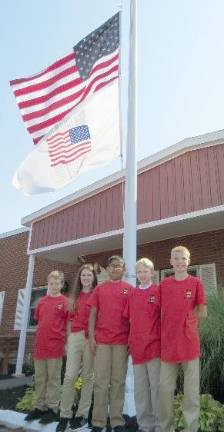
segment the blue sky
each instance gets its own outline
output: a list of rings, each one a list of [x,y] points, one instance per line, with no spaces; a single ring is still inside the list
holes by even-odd
[[[224,0],[168,0],[138,0],[138,160],[146,157],[184,138],[224,128],[224,58],[223,54],[224,36]],[[35,74],[69,51],[82,38],[105,21],[123,5],[123,56],[122,60],[123,78],[123,99],[125,100],[127,84],[127,64],[129,0],[63,0],[38,0],[38,2],[8,0],[2,3],[1,12],[0,41],[1,56],[0,87],[1,102],[0,110],[1,148],[0,193],[1,202],[0,225],[0,233],[20,227],[21,218],[119,169],[119,161],[113,163],[107,168],[86,173],[68,186],[57,192],[27,197],[12,187],[11,180],[18,165],[33,148],[32,141],[23,124],[11,90],[9,86],[9,80]]]

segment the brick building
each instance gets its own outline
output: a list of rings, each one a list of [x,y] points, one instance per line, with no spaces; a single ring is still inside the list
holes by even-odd
[[[177,244],[186,245],[192,252],[190,272],[200,276],[204,281],[208,295],[224,288],[224,130],[182,141],[140,162],[138,166],[138,175],[137,256],[146,256],[154,261],[156,270],[156,282],[170,273],[169,258],[170,249]],[[98,262],[104,269],[108,255],[112,253],[122,253],[123,229],[123,192],[124,172],[119,172],[36,212],[24,218],[21,222],[25,228],[0,236],[0,270],[1,274],[0,291],[1,298],[0,316],[1,320],[0,337],[1,344],[6,337],[14,337],[14,343],[17,344],[23,311],[24,287],[26,286],[27,274],[32,291],[29,312],[29,320],[26,352],[30,351],[35,329],[32,322],[32,311],[38,298],[46,292],[45,282],[48,272],[55,267],[64,271],[66,280],[70,286],[78,265],[78,256],[83,255],[91,262]]]

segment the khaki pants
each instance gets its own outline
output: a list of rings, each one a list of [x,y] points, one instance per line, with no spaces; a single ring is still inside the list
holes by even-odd
[[[154,432],[155,428],[159,431],[158,409],[159,409],[158,400],[159,381],[160,373],[160,359],[154,359],[150,361],[142,364],[133,366],[134,376],[134,394],[136,410],[136,414],[139,428],[141,431],[148,432]]]
[[[60,400],[61,390],[61,377],[62,359],[61,358],[57,359],[35,360],[34,362],[35,370],[35,388],[36,400],[35,407],[41,410],[47,410],[45,409],[50,408],[57,412],[58,412]]]
[[[94,402],[92,424],[98,427],[105,427],[107,423],[108,411],[109,406],[110,423],[112,428],[119,425],[124,425],[124,420],[122,415],[123,411],[124,399],[125,381],[127,370],[127,360],[128,358],[126,345],[115,345],[97,344],[94,364],[95,377],[94,390]]]
[[[81,396],[76,416],[82,416],[87,418],[92,399],[93,387],[93,356],[90,350],[88,339],[85,337],[84,330],[77,333],[71,333],[68,338],[67,349],[67,359],[65,375],[63,384],[60,417],[72,418],[72,408],[74,401],[75,392],[74,385],[74,381],[76,381],[79,375],[80,369],[83,383],[82,384]]]
[[[182,366],[184,373],[184,386],[183,409],[184,423],[185,427],[184,432],[197,432],[198,428],[198,421],[200,409],[199,384],[199,358],[191,361],[185,362],[178,364],[169,363],[165,362],[161,362],[161,369],[159,391],[160,412],[159,415],[162,432],[173,432],[174,430],[172,421],[173,419],[173,402],[179,365]]]

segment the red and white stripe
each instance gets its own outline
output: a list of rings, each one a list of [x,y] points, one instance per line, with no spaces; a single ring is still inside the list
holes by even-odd
[[[74,51],[59,60],[43,71],[29,78],[18,79],[10,82],[19,108],[27,129],[36,143],[57,123],[72,109],[87,97],[107,84],[118,77],[119,69],[119,58],[118,49],[112,53],[99,59],[94,65],[89,78],[83,82],[80,76],[76,64]]]
[[[55,134],[51,137],[47,139],[48,145],[48,149],[51,162],[51,166],[54,167],[60,164],[67,164],[73,162],[81,157],[85,154],[91,151],[91,140],[86,140],[76,144],[71,143],[69,131],[64,132]]]

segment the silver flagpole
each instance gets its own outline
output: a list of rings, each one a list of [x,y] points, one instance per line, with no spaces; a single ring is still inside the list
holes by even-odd
[[[127,134],[126,157],[125,199],[124,227],[123,248],[124,258],[126,263],[127,271],[126,280],[135,286],[136,282],[135,271],[137,234],[136,236],[137,222],[137,143],[137,90],[136,86],[137,80],[137,43],[136,39],[137,35],[137,0],[130,0],[130,27],[129,62],[129,74],[128,97],[128,118],[127,125],[128,129]],[[134,417],[135,411],[133,389],[133,372],[131,360],[129,360],[128,372],[127,374],[124,413]]]

